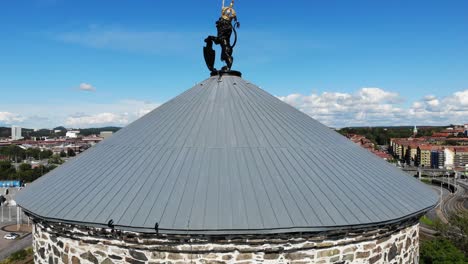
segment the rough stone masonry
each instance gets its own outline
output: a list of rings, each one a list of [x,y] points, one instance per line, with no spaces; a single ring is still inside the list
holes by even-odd
[[[318,234],[286,234],[260,237],[252,236],[236,236],[219,238],[199,237],[165,237],[104,229],[40,222],[35,223],[33,230],[33,243],[35,263],[65,264],[98,263],[110,264],[115,263],[154,263],[181,264],[185,263],[208,264],[234,263],[238,264],[257,263],[281,263],[285,264],[330,263],[342,264],[353,263],[419,263],[419,223],[413,221],[371,230],[347,231]]]

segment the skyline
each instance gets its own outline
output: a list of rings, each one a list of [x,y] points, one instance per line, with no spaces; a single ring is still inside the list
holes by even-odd
[[[352,2],[332,1],[325,3],[305,1],[279,2],[246,2],[238,0],[236,6],[241,24],[238,46],[234,50],[234,68],[243,72],[245,78],[324,123],[332,127],[391,125],[446,125],[452,123],[467,123],[468,107],[467,61],[468,19],[463,12],[468,6],[467,1],[422,1],[381,3],[365,0]],[[124,126],[209,76],[203,61],[201,49],[206,35],[215,33],[214,23],[218,17],[221,1],[194,3],[190,1],[126,3],[122,1],[86,1],[74,2],[63,0],[27,0],[20,2],[5,2],[0,4],[4,38],[0,44],[0,62],[2,101],[0,105],[0,126],[17,125],[34,128],[50,128],[61,125],[80,128],[111,125]]]

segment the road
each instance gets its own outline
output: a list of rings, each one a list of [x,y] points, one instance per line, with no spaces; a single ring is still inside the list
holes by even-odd
[[[32,243],[32,235],[30,234],[17,232],[22,235],[19,239],[13,240],[7,240],[3,238],[5,234],[10,233],[3,230],[3,227],[16,224],[16,214],[17,212],[15,207],[10,208],[8,207],[0,207],[0,261],[8,257],[13,253],[25,248],[31,247]],[[23,216],[22,221],[27,224],[27,218]],[[9,217],[11,212],[11,218]]]
[[[2,230],[0,230],[0,260],[3,260],[8,257],[13,253],[25,248],[33,246],[32,245],[32,235],[28,234],[16,240],[7,240],[2,237],[7,233]]]
[[[448,189],[444,188],[440,188],[440,186],[432,185],[430,186],[440,195],[442,189],[442,201],[440,200],[436,207],[431,210],[425,215],[432,220],[440,219],[443,223],[448,223],[448,219],[453,212],[459,212],[468,210],[468,182],[465,180],[457,180],[456,184],[457,186],[455,193],[451,193]],[[450,179],[450,184],[454,184],[453,179]]]

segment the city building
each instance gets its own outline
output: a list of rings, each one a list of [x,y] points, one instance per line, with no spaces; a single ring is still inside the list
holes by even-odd
[[[454,166],[458,168],[464,168],[467,164],[468,166],[468,147],[457,147],[453,149],[455,149],[454,160]]]
[[[445,162],[444,150],[441,148],[436,148],[438,147],[431,149],[431,159],[430,157],[431,168],[440,168],[440,169],[444,168],[444,160]]]
[[[23,139],[22,134],[22,128],[18,126],[12,126],[11,129],[11,139],[14,140],[19,140]]]
[[[101,131],[100,133],[100,137],[104,139],[106,139],[112,136],[113,134],[113,132],[111,131]]]
[[[235,74],[225,73],[221,75],[214,75],[156,109],[74,159],[66,165],[52,171],[20,192],[15,201],[33,221],[33,242],[35,263],[89,263],[266,263],[342,263],[356,260],[362,263],[417,263],[419,255],[419,218],[436,205],[438,198],[434,191],[397,168],[303,113]]]
[[[67,131],[66,134],[66,138],[72,138],[70,139],[78,138],[78,134],[79,136],[80,131],[70,130],[71,131]]]
[[[444,167],[448,169],[452,169],[454,166],[454,160],[455,152],[453,147],[445,147],[444,150]]]
[[[419,145],[417,149],[417,162],[419,166],[424,167],[431,167],[431,156],[432,146],[423,145]]]

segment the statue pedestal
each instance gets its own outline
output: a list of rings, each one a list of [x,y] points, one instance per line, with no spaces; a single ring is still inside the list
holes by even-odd
[[[222,75],[231,76],[235,76],[242,77],[242,73],[238,71],[232,70],[216,70],[218,71],[214,71],[209,74],[213,77],[214,76],[224,76]]]

